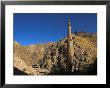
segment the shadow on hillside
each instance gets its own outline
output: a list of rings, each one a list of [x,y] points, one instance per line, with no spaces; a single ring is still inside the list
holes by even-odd
[[[15,67],[14,68],[13,74],[16,75],[29,75],[27,74],[22,71],[21,71]]]
[[[47,75],[97,75],[97,61],[95,61],[95,62],[92,66],[92,68],[91,66],[87,72],[73,71],[75,72],[55,72],[57,73],[53,72],[52,74],[52,72]],[[29,75],[27,74],[22,71],[21,71],[14,67],[14,73],[13,71],[14,75]]]
[[[95,61],[93,65],[92,63],[92,68],[91,66],[87,72],[73,71],[75,72],[58,72],[56,73],[54,72],[47,75],[97,75],[97,61]]]

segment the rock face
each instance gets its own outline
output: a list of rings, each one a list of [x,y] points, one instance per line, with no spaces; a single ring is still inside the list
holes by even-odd
[[[71,74],[91,74],[97,74],[97,45],[96,36],[93,34],[88,34],[90,35],[83,33],[77,33],[74,39],[73,40],[74,52],[74,56],[70,58],[70,68],[68,72],[66,67],[67,63],[67,38],[64,38],[60,40],[57,42],[45,44],[33,45],[27,46],[23,46],[16,42],[14,42],[14,67],[15,67],[20,70],[24,72],[29,75],[50,75]]]

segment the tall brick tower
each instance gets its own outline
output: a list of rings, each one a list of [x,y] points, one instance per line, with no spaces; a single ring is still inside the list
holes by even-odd
[[[69,70],[70,69],[71,59],[74,55],[74,51],[73,42],[72,36],[73,37],[71,32],[71,28],[70,17],[68,20],[68,29],[67,42],[67,52],[68,56],[67,60],[68,58],[67,63],[67,70]]]

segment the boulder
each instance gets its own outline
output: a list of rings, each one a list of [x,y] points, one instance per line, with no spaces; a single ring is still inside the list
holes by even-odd
[[[75,57],[79,60],[83,60],[83,55],[81,51],[79,50],[81,49],[77,50],[76,50],[74,54],[75,54]]]

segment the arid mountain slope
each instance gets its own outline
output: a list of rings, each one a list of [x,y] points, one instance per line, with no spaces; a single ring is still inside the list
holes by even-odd
[[[14,43],[14,67],[15,67],[20,70],[28,74],[35,75],[44,75],[51,74],[49,75],[60,74],[68,74],[66,66],[67,64],[67,38],[64,38],[56,42],[45,44],[33,45],[27,46],[23,46],[18,43],[15,40]],[[97,35],[95,34],[90,34],[81,32],[74,35],[76,35],[74,39],[73,38],[73,42],[74,50],[75,50],[74,57],[70,58],[71,62],[71,68],[69,72],[69,73],[74,74],[76,72],[83,74],[92,74],[91,70],[93,70],[93,74],[96,74],[97,54]]]

